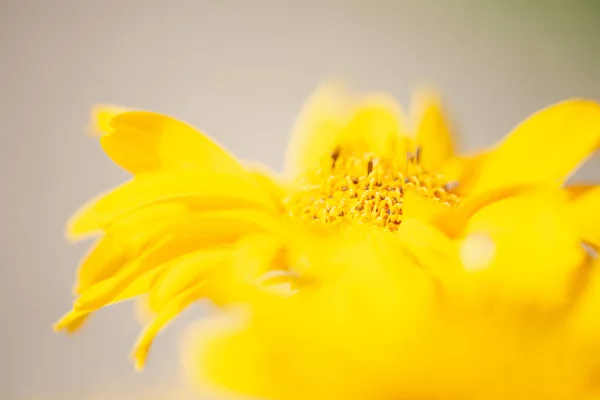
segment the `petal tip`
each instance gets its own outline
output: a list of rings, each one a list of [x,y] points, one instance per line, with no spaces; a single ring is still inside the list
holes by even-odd
[[[112,132],[111,120],[116,116],[130,110],[121,106],[103,104],[93,106],[90,114],[90,124],[88,128],[89,135],[93,137],[98,137]]]

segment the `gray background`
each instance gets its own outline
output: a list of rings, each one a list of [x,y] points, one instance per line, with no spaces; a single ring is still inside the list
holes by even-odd
[[[139,329],[127,304],[100,312],[80,335],[70,338],[52,333],[50,324],[68,308],[76,265],[89,244],[68,247],[63,238],[64,221],[80,204],[100,191],[120,183],[127,177],[104,156],[96,142],[84,134],[90,106],[101,101],[158,111],[179,117],[205,130],[242,159],[256,159],[279,169],[290,125],[302,101],[323,78],[342,76],[364,89],[386,89],[406,102],[411,87],[430,80],[441,88],[463,136],[463,148],[493,143],[530,112],[572,95],[600,98],[600,2],[579,0],[549,1],[478,1],[474,0],[402,1],[199,1],[1,0],[0,5],[0,98],[1,250],[0,399],[144,399],[148,391],[176,383],[179,366],[177,338],[185,323],[203,314],[201,309],[192,310],[160,336],[152,351],[149,366],[143,374],[135,373],[127,357]],[[596,161],[586,165],[581,177],[598,178],[600,164]]]

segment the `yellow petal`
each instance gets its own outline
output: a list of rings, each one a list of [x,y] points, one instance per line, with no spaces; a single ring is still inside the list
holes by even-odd
[[[553,105],[533,115],[522,123],[501,143],[491,152],[482,165],[477,178],[469,188],[464,188],[471,194],[479,193],[500,187],[530,184],[551,184],[559,187],[583,161],[597,150],[600,144],[600,105],[594,101],[574,99]]]
[[[311,264],[338,262],[346,268],[336,278],[326,281],[319,280],[289,297],[259,297],[252,300],[251,319],[236,330],[214,334],[210,332],[210,326],[201,333],[213,337],[203,338],[192,365],[194,377],[252,396],[263,398],[307,399],[349,399],[386,398],[386,396],[373,395],[375,391],[385,392],[388,387],[381,387],[383,382],[397,382],[398,376],[410,381],[404,370],[398,375],[397,361],[406,357],[412,360],[414,354],[405,344],[422,337],[428,319],[432,314],[433,285],[423,269],[409,262],[407,258],[395,258],[399,253],[397,246],[390,247],[379,240],[392,235],[381,235],[371,241],[352,242],[353,247],[342,246],[336,249],[322,245],[308,256]]]
[[[171,262],[165,267],[165,271],[155,283],[150,293],[150,308],[157,311],[161,310],[172,299],[180,293],[192,286],[204,280],[207,273],[213,268],[217,268],[226,262],[228,256],[230,256],[231,250],[218,248],[214,249],[202,249],[179,257]]]
[[[135,362],[136,369],[141,369],[145,366],[146,359],[154,338],[166,325],[196,300],[203,296],[203,286],[201,283],[195,285],[188,289],[182,292],[171,300],[161,311],[151,323],[147,326],[138,339],[133,351],[132,356]]]
[[[402,210],[403,220],[408,219],[418,219],[424,222],[429,222],[436,219],[440,214],[448,211],[449,207],[439,200],[434,200],[423,196],[416,192],[416,190],[412,190],[409,188],[404,190],[404,196],[402,202],[403,205]]]
[[[251,210],[229,210],[196,215],[186,219],[174,222],[166,231],[164,238],[136,259],[131,261],[116,272],[116,274],[87,288],[75,302],[74,308],[80,311],[91,311],[106,305],[142,274],[156,267],[164,268],[166,263],[177,257],[195,250],[234,242],[244,235],[257,232],[273,232],[280,228],[277,221],[261,213]]]
[[[456,182],[458,185],[454,191],[459,194],[468,195],[469,190],[477,179],[481,170],[481,167],[486,161],[489,156],[490,151],[481,151],[470,154],[451,157],[440,167],[439,172],[450,182]]]
[[[114,222],[107,229],[107,234],[101,238],[84,259],[79,269],[78,276],[78,285],[75,293],[79,293],[87,287],[104,279],[111,275],[129,260],[136,257],[144,247],[170,224],[190,213],[189,209],[182,203],[159,203],[137,209]]]
[[[90,314],[89,312],[83,312],[72,310],[66,314],[58,321],[54,324],[53,328],[55,332],[65,331],[70,334],[77,332],[89,318]]]
[[[100,198],[83,207],[70,221],[67,231],[73,237],[83,236],[107,227],[111,223],[125,214],[137,208],[155,203],[174,200],[180,200],[206,210],[245,207],[253,207],[278,212],[278,204],[274,204],[271,196],[247,175],[235,175],[216,173],[206,170],[165,170],[150,174],[143,174],[135,176],[132,180],[122,185]]]
[[[157,277],[163,270],[158,269],[154,269],[142,275],[134,281],[123,291],[110,302],[111,304],[131,299],[148,292],[148,291],[153,285]],[[69,333],[74,333],[79,330],[93,312],[87,311],[71,310],[60,319],[54,326],[54,331],[66,331]]]
[[[600,257],[590,261],[589,270],[589,275],[578,301],[568,319],[565,325],[577,348],[587,354],[590,360],[595,363],[600,355],[600,320],[598,317],[598,311],[600,308]]]
[[[436,171],[440,169],[444,163],[454,155],[455,149],[454,139],[447,119],[442,107],[440,98],[438,93],[432,90],[428,90],[418,92],[414,100],[415,112],[417,116],[416,139],[417,145],[420,149],[420,162],[427,170]]]
[[[273,201],[277,204],[281,203],[282,199],[287,195],[285,188],[273,171],[263,165],[253,164],[248,166],[249,172],[259,185],[272,195]]]
[[[521,196],[529,196],[538,194],[548,194],[549,187],[545,186],[511,186],[509,187],[504,187],[486,192],[463,198],[457,207],[448,208],[443,212],[432,214],[434,224],[446,234],[453,237],[459,236],[463,232],[471,217],[477,212],[486,206],[504,199]]]
[[[405,132],[402,119],[402,110],[400,106],[392,97],[381,94],[371,94],[360,99],[352,110],[352,116],[342,133],[337,143],[342,154],[346,151],[351,154],[356,154],[360,156],[366,153],[372,153],[377,157],[391,158],[404,156],[408,149],[408,137],[402,136]]]
[[[584,254],[577,229],[570,217],[566,203],[559,193],[549,191],[545,194],[511,197],[490,204],[477,211],[469,221],[460,241],[462,260],[466,269],[476,274],[483,282],[487,282],[486,288],[493,294],[496,290],[525,301],[542,305],[554,305],[563,303],[566,299],[579,267],[584,259]]]
[[[420,266],[425,268],[430,272],[432,276],[438,279],[448,288],[461,284],[464,280],[465,276],[458,260],[454,243],[438,229],[422,220],[417,218],[409,218],[403,220],[396,234],[400,240],[399,246],[401,245],[416,261]]]
[[[104,150],[114,162],[133,174],[144,172],[154,171],[164,168],[175,168],[198,167],[228,173],[241,173],[243,169],[236,159],[229,154],[221,147],[208,137],[186,124],[173,118],[159,114],[145,111],[131,111],[115,114],[113,109],[100,108],[96,111],[98,127],[106,134],[101,136],[100,141]],[[112,114],[112,117],[107,127],[106,121]]]
[[[314,170],[319,168],[322,158],[334,150],[339,141],[339,137],[349,117],[348,102],[347,95],[341,85],[331,82],[322,85],[311,95],[304,105],[293,128],[288,146],[286,157],[286,171],[292,176],[298,176],[308,170]]]
[[[572,217],[576,222],[583,241],[596,247],[596,249],[600,249],[600,186],[589,186],[584,188],[580,187],[570,190],[574,195],[569,203],[569,207]]]
[[[330,162],[331,155],[336,152],[356,154],[372,153],[376,156],[388,156],[401,154],[404,159],[407,148],[407,138],[401,135],[404,131],[401,108],[393,98],[382,94],[373,94],[361,97],[349,94],[339,84],[327,83],[318,88],[304,106],[293,129],[286,158],[286,171],[293,177],[318,170],[324,162]]]
[[[259,233],[245,236],[236,243],[236,248],[223,269],[207,277],[206,290],[212,301],[217,305],[221,305],[247,301],[250,295],[260,290],[259,278],[269,271],[287,267],[278,265],[281,260],[276,259],[284,245],[284,241],[281,236],[267,233]]]
[[[113,118],[120,114],[130,111],[128,108],[118,106],[110,105],[98,105],[92,109],[91,116],[91,123],[90,130],[92,134],[97,135],[101,135],[110,133],[113,129],[111,125]]]

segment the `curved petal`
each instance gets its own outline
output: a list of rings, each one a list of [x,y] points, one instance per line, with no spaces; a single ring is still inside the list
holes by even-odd
[[[230,173],[242,173],[243,169],[236,159],[208,137],[186,124],[173,118],[159,114],[145,111],[125,111],[112,107],[99,107],[94,110],[95,126],[104,133],[100,138],[100,142],[104,150],[115,163],[134,174],[158,170],[163,168],[184,167],[205,167],[215,171]]]
[[[470,154],[451,157],[440,167],[439,171],[449,182],[453,182],[457,185],[454,191],[459,194],[464,195],[468,195],[469,191],[473,184],[477,179],[484,164],[489,156],[489,151],[481,151]]]
[[[587,243],[593,245],[596,249],[600,249],[600,185],[593,186],[566,188],[573,195],[569,202],[569,209],[573,218],[578,225],[582,240]]]
[[[225,248],[210,248],[208,249],[201,249],[184,255],[175,259],[169,263],[164,272],[155,282],[150,293],[149,304],[152,310],[159,311],[169,303],[176,296],[190,287],[204,280],[209,271],[214,268],[226,263],[230,257],[231,249]]]
[[[276,176],[274,172],[264,165],[255,164],[247,165],[250,174],[260,186],[264,188],[272,197],[274,202],[278,204],[281,203],[282,199],[287,195],[286,189]]]
[[[584,259],[585,253],[581,246],[578,231],[569,214],[567,205],[560,193],[549,191],[543,194],[535,194],[511,197],[492,203],[482,208],[471,217],[459,241],[461,258],[466,269],[472,272],[488,284],[484,285],[490,294],[500,293],[539,305],[553,305],[562,304],[566,299],[579,267]]]
[[[299,289],[297,293],[290,297],[258,296],[248,300],[252,307],[251,319],[238,330],[214,336],[203,344],[194,363],[194,376],[245,394],[269,398],[308,399],[388,398],[380,395],[401,378],[400,388],[411,381],[411,366],[399,371],[400,360],[418,360],[420,350],[410,344],[420,339],[429,329],[428,322],[434,311],[434,285],[428,274],[404,255],[393,235],[376,235],[372,239],[346,242],[337,247],[316,245],[314,252],[306,251],[307,264],[338,263],[344,267],[340,273],[322,280],[320,274],[315,282]],[[302,258],[297,256],[288,259],[294,267]],[[412,398],[405,393],[401,395],[387,397]],[[314,266],[312,270],[323,271],[322,267]]]
[[[420,162],[428,171],[437,171],[455,154],[455,140],[448,120],[444,112],[441,102],[439,94],[431,89],[418,91],[413,100],[413,110],[410,112],[417,118],[416,133],[416,143],[420,150]]]
[[[376,156],[390,156],[402,153],[403,158],[408,147],[407,138],[400,135],[404,132],[401,108],[393,98],[382,94],[375,94],[359,97],[346,93],[339,84],[329,83],[321,86],[309,99],[303,108],[293,129],[288,148],[286,171],[293,177],[320,169],[324,162],[330,166],[332,154],[372,153]]]
[[[164,229],[175,221],[191,214],[189,208],[180,203],[159,203],[135,210],[110,225],[106,234],[96,243],[85,257],[78,271],[78,281],[75,292],[79,293],[91,285],[111,275],[130,260],[140,254],[143,248],[152,242]]]
[[[139,336],[131,356],[134,360],[136,369],[140,370],[144,367],[149,350],[156,335],[177,316],[181,314],[184,310],[197,300],[203,296],[203,283],[197,283],[173,297],[149,324]]]
[[[562,102],[547,108],[531,116],[517,127],[506,139],[490,152],[473,183],[467,188],[463,188],[469,194],[475,194],[502,187],[529,184],[551,184],[557,187],[562,184],[577,167],[581,163],[600,147],[600,104],[590,100],[575,99]]]
[[[162,269],[153,269],[143,274],[112,300],[110,304],[126,301],[142,295],[148,292],[152,288],[157,277],[162,273]],[[54,324],[54,331],[65,331],[69,333],[74,333],[80,329],[92,313],[92,311],[86,310],[87,311],[71,310]]]
[[[91,134],[101,136],[110,133],[113,129],[111,125],[112,119],[118,115],[132,110],[124,107],[112,105],[99,105],[94,107],[93,108],[91,114],[91,125],[89,129]]]
[[[261,187],[246,173],[242,175],[234,175],[214,172],[206,170],[196,169],[192,170],[163,170],[155,173],[137,175],[130,181],[122,185],[100,198],[94,200],[86,205],[69,221],[67,230],[69,235],[73,238],[83,237],[105,228],[115,220],[137,208],[165,201],[179,200],[197,207],[201,207],[207,211],[216,209],[254,207],[279,213],[279,205],[274,202],[272,196]]]
[[[203,213],[180,221],[176,221],[164,231],[168,232],[158,242],[153,244],[138,257],[130,260],[114,272],[111,276],[88,287],[74,303],[74,309],[81,311],[92,311],[106,305],[124,290],[142,274],[157,267],[163,268],[167,267],[169,262],[178,257],[198,249],[218,246],[233,243],[245,235],[260,232],[273,232],[279,229],[278,222],[267,215],[251,210],[228,210],[209,213]]]
[[[349,108],[347,96],[341,85],[334,83],[327,83],[322,85],[311,95],[302,108],[293,127],[286,156],[286,172],[292,176],[298,176],[307,171],[318,169],[321,165],[322,159],[333,151],[338,143],[342,131],[349,118]]]

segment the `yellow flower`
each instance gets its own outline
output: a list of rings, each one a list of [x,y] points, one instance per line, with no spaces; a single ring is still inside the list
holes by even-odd
[[[600,247],[600,185],[565,186],[565,181],[581,162],[600,147],[600,104],[580,98],[559,103],[532,115],[495,147],[468,156],[456,155],[450,127],[435,92],[421,92],[407,122],[395,100],[381,93],[357,97],[330,83],[318,89],[303,110],[293,132],[285,175],[279,178],[264,169],[242,164],[204,135],[180,121],[154,113],[106,107],[96,111],[95,128],[101,132],[100,143],[113,161],[134,175],[130,181],[86,205],[70,222],[67,235],[74,240],[98,233],[102,235],[80,267],[73,308],[56,326],[57,330],[75,331],[93,311],[110,304],[142,295],[152,317],[133,351],[137,366],[142,367],[154,336],[190,303],[207,297],[230,313],[224,323],[212,323],[202,328],[185,351],[192,378],[203,388],[274,399],[502,399],[506,398],[581,399],[600,394],[597,383],[600,326],[594,312],[600,304],[600,280],[592,253]]]

